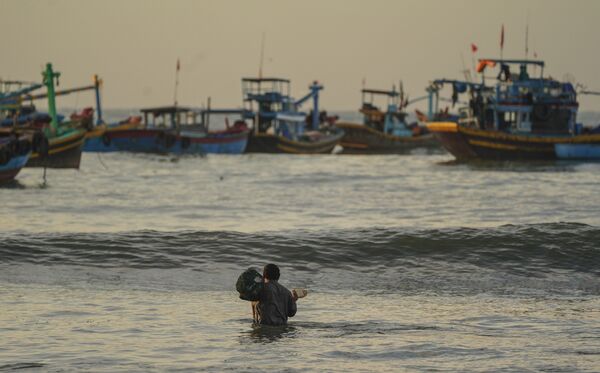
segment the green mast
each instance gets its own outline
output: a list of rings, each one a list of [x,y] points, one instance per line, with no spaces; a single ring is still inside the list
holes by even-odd
[[[58,86],[58,79],[61,73],[53,71],[51,63],[47,63],[45,71],[42,73],[43,77],[43,84],[47,87],[48,97],[48,106],[49,112],[51,119],[51,126],[55,134],[59,134],[58,122],[56,109],[56,105],[54,83],[55,78]]]

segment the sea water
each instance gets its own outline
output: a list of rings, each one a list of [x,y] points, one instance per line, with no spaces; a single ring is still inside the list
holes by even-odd
[[[45,182],[42,169],[23,169],[14,183],[0,189],[0,370],[121,372],[176,371],[594,371],[600,371],[600,195],[600,164],[560,162],[492,162],[457,164],[445,152],[417,152],[404,156],[365,156],[217,155],[181,157],[119,153],[103,154],[84,153],[80,170],[47,170]],[[253,327],[249,303],[239,299],[234,287],[238,275],[250,265],[259,268],[270,262],[280,264],[284,286],[308,288],[309,296],[298,301],[298,312],[286,328]]]

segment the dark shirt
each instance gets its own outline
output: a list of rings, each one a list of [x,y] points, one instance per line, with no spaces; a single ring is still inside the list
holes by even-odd
[[[258,305],[259,321],[261,325],[286,325],[288,317],[292,317],[296,314],[297,308],[296,303],[293,299],[291,292],[277,281],[271,280],[269,282],[264,284],[264,287],[261,293]]]

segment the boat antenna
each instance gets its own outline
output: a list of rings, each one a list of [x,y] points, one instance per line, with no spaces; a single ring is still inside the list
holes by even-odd
[[[503,59],[503,55],[504,39],[504,25],[503,23],[501,27],[500,44],[500,52],[501,60]]]
[[[180,64],[180,60],[178,57],[176,67],[175,81],[174,96],[174,106],[176,107],[178,103],[177,100],[177,96],[179,81]]]
[[[460,52],[461,61],[463,69],[462,71],[465,77],[465,79],[467,82],[471,82],[471,73],[469,69],[466,66],[463,52]]]
[[[265,32],[263,32],[262,35],[261,44],[260,61],[259,66],[259,70],[258,75],[259,79],[263,79],[262,78],[264,55],[264,50],[265,36]]]
[[[529,46],[528,48],[529,32],[529,19],[530,13],[528,9],[527,14],[526,20],[525,39],[525,57],[526,61],[528,57]]]

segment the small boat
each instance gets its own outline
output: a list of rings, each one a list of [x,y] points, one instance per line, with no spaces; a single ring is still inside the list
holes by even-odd
[[[596,149],[600,144],[600,136],[584,134],[582,130],[583,126],[576,121],[578,107],[577,94],[572,84],[543,77],[544,62],[528,60],[481,59],[477,71],[483,73],[486,67],[500,65],[501,70],[497,82],[494,86],[487,86],[483,80],[481,84],[453,81],[453,98],[470,88],[469,105],[461,109],[459,118],[455,120],[431,120],[426,127],[442,142],[443,146],[459,160],[480,159],[507,160],[538,160],[595,158]],[[540,77],[530,78],[528,70],[529,66],[540,70]],[[509,68],[514,65],[519,65],[519,73],[512,75]],[[436,101],[438,93],[437,88],[430,90]]]
[[[246,152],[251,153],[279,153],[302,154],[329,154],[338,145],[343,135],[343,131],[336,127],[323,125],[319,119],[319,112],[318,107],[319,91],[324,88],[315,81],[309,88],[310,92],[299,100],[294,100],[290,95],[290,80],[278,78],[242,78],[242,88],[246,109],[252,113],[253,125]],[[300,106],[311,98],[313,99],[313,108],[311,115],[297,110]]]
[[[415,123],[409,125],[406,121],[407,114],[400,109],[407,104],[402,95],[394,89],[390,91],[369,89],[362,89],[362,106],[360,111],[363,115],[363,123],[339,122],[334,124],[345,132],[341,142],[344,154],[384,154],[405,153],[413,149],[422,147],[431,148],[439,148],[440,144],[425,128]],[[385,112],[374,104],[375,97],[387,97],[387,108]]]
[[[144,119],[142,124],[137,118],[132,118],[118,126],[105,128],[100,138],[104,147],[120,151],[167,154],[208,154],[212,153],[231,154],[240,154],[244,152],[248,140],[249,130],[244,120],[240,119],[231,126],[222,130],[210,131],[206,119],[212,113],[217,111],[203,110],[195,110],[191,108],[178,106],[165,106],[145,109],[141,110]],[[239,110],[224,110],[218,112],[224,114],[243,113]]]

